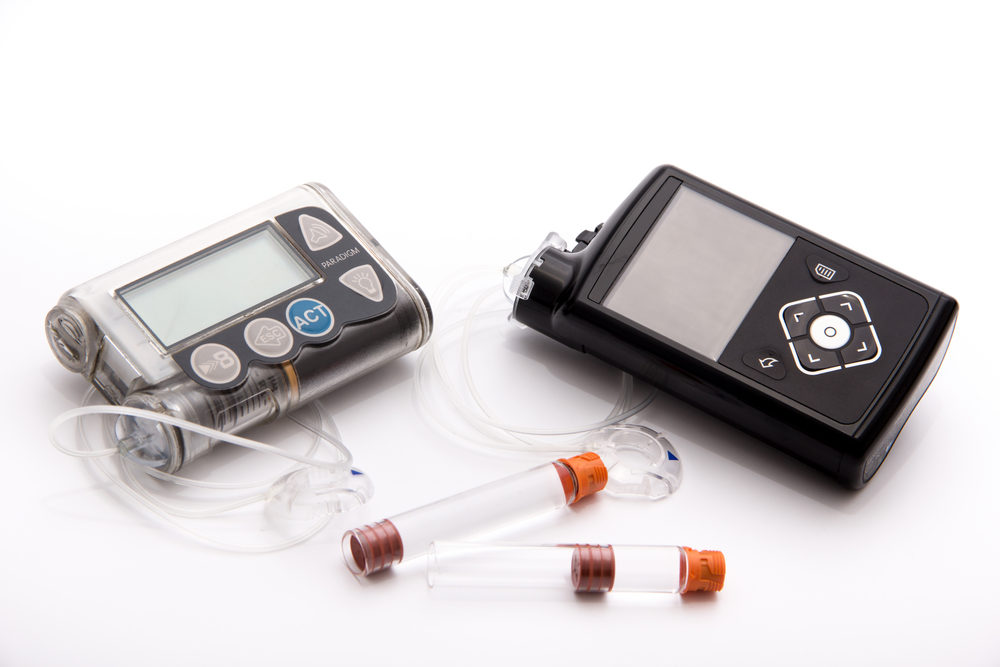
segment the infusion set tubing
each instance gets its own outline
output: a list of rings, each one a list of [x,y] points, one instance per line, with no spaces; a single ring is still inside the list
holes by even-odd
[[[270,422],[373,369],[420,347],[429,339],[432,326],[431,307],[418,285],[328,189],[315,183],[300,186],[67,291],[46,317],[46,332],[52,351],[65,368],[82,375],[112,404],[161,412],[226,433],[239,433],[255,425]],[[232,248],[257,233],[268,236],[311,277],[290,289],[283,289],[246,310],[214,322],[211,326],[172,346],[161,342],[147,321],[140,318],[123,295],[131,285],[152,282]],[[121,416],[113,429],[120,451],[141,463],[171,473],[210,450],[216,442],[207,436],[130,416]],[[216,385],[194,379],[195,352],[206,343],[235,349],[241,375],[220,379]],[[278,325],[294,340],[283,355],[255,354],[250,347],[249,326],[266,320]],[[289,310],[296,301],[315,301],[328,307],[329,327],[324,333],[296,330]],[[379,283],[379,291],[366,299],[357,284],[352,288],[345,279],[348,266]],[[318,225],[320,236],[311,239],[308,231]]]
[[[958,308],[955,300],[894,272],[892,280],[927,299],[929,307],[899,366],[859,422],[844,424],[802,406],[779,393],[749,382],[745,377],[615,313],[601,304],[603,297],[591,298],[606,270],[614,275],[635,253],[635,235],[628,236],[633,226],[664,209],[673,194],[671,179],[792,237],[821,245],[864,269],[884,275],[889,269],[671,166],[654,169],[602,226],[581,233],[572,252],[550,247],[539,250],[528,269],[513,307],[513,318],[575,349],[603,359],[769,443],[832,476],[848,488],[860,488],[874,475],[912,410],[932,380],[948,347]]]

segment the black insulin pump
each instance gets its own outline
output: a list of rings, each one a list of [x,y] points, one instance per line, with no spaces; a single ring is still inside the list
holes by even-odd
[[[850,488],[859,488],[872,478],[942,362],[959,312],[956,300],[673,167],[654,169],[604,224],[580,234],[572,251],[553,234],[527,265],[517,285],[513,318],[571,347],[595,355],[728,422],[823,471]]]

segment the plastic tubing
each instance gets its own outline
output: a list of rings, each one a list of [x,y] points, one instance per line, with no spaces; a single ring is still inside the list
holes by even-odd
[[[428,586],[444,586],[522,588],[561,588],[583,593],[630,592],[649,592],[683,594],[698,591],[721,591],[725,576],[725,559],[720,551],[701,551],[679,546],[643,546],[569,545],[537,546],[482,544],[436,541],[430,547],[427,565]]]
[[[115,405],[90,405],[97,391],[92,386],[83,397],[83,406],[63,413],[50,422],[49,439],[56,449],[70,456],[90,459],[99,471],[129,498],[154,514],[158,519],[199,542],[218,549],[242,553],[263,553],[285,549],[305,541],[326,527],[332,518],[331,512],[305,525],[300,532],[268,544],[239,544],[222,541],[189,527],[182,520],[221,516],[257,502],[269,503],[283,487],[313,469],[327,473],[337,482],[335,475],[354,481],[365,477],[352,467],[352,456],[342,442],[336,426],[331,420],[333,435],[324,428],[324,413],[315,403],[311,404],[319,425],[314,427],[293,414],[289,419],[317,436],[305,455],[219,431],[163,413]],[[182,477],[147,467],[124,455],[120,446],[95,448],[88,437],[82,418],[93,415],[127,416],[155,423],[163,423],[207,435],[221,441],[290,459],[297,464],[280,471],[271,478],[241,482],[213,482]],[[246,493],[228,501],[197,507],[186,507],[165,501],[146,488],[140,481],[141,473],[182,486]],[[78,448],[65,444],[60,436],[61,425],[76,420]],[[339,460],[331,461],[313,456],[322,443],[335,450]],[[104,435],[108,443],[115,441],[108,423]],[[336,495],[326,485],[318,489],[328,497]],[[109,465],[105,459],[117,457],[119,466]],[[359,497],[351,488],[342,492],[352,497]]]
[[[434,539],[448,539],[483,531],[537,514],[558,509],[603,489],[608,479],[607,467],[596,453],[588,452],[568,459],[560,459],[362,527],[347,531],[342,538],[342,548],[346,563],[354,574],[364,576],[386,569],[398,562],[424,554]]]

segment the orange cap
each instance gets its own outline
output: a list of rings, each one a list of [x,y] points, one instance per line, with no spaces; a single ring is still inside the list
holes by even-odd
[[[695,550],[688,547],[682,547],[687,557],[687,581],[681,593],[686,593],[696,591],[718,592],[723,588],[726,569],[724,556],[721,551],[705,550]]]
[[[574,503],[587,496],[596,493],[604,488],[608,480],[608,470],[599,455],[593,452],[588,452],[566,459],[559,459],[558,462],[564,464],[572,472],[575,482],[575,494],[571,500],[568,492],[567,497],[570,503]]]

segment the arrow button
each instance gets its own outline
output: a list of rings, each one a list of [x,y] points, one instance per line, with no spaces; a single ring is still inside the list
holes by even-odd
[[[809,299],[804,301],[785,305],[781,310],[781,317],[789,339],[801,336],[806,335],[811,320],[820,313],[819,305],[815,299]]]
[[[845,364],[852,364],[874,358],[879,352],[878,344],[873,333],[873,327],[869,325],[856,328],[850,341],[840,352],[843,357]]]
[[[300,214],[299,219],[300,229],[309,249],[313,251],[321,250],[329,247],[335,244],[343,238],[343,235],[325,222],[309,214]]]
[[[824,309],[829,312],[835,313],[849,321],[852,324],[859,324],[869,321],[866,315],[867,309],[864,303],[858,295],[852,292],[844,292],[820,296],[820,300]]]
[[[807,372],[820,372],[840,368],[840,361],[834,351],[821,348],[808,339],[800,339],[792,343],[793,348],[800,366]]]

